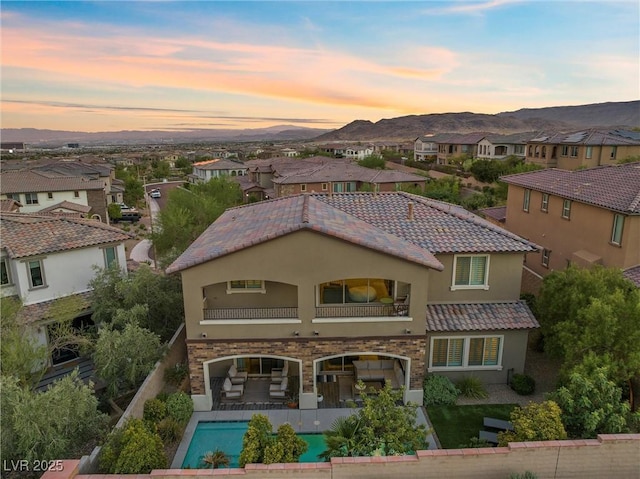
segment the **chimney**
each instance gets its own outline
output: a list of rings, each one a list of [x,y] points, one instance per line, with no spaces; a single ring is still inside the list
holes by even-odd
[[[407,219],[409,220],[413,220],[414,218],[414,204],[413,202],[409,202],[408,204]]]

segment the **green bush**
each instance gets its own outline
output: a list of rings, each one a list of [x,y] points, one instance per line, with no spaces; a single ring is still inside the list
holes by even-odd
[[[166,403],[167,400],[169,396],[169,393],[162,391],[164,392],[161,392],[156,395],[156,399],[165,403]]]
[[[189,395],[179,390],[178,392],[171,394],[168,398],[166,402],[168,416],[174,419],[181,424],[189,421],[193,412],[193,402]]]
[[[436,375],[431,375],[425,379],[423,387],[425,405],[454,405],[460,392],[452,382],[447,377]]]
[[[121,429],[114,430],[109,436],[101,451],[99,466],[101,472],[112,474],[147,474],[154,469],[163,469],[167,467],[167,459],[162,441],[158,434],[149,430],[141,419],[129,419]]]
[[[178,362],[172,367],[167,367],[164,372],[164,378],[166,382],[177,386],[181,384],[185,377],[187,377],[189,371],[187,363]]]
[[[456,383],[456,386],[460,392],[464,397],[475,399],[483,399],[488,397],[488,394],[482,382],[478,377],[468,376],[463,378]]]
[[[166,404],[162,401],[156,398],[157,399],[150,399],[144,402],[143,417],[144,419],[153,423],[156,424],[165,418],[167,414],[167,409]]]
[[[182,434],[182,425],[172,417],[166,417],[157,424],[157,431],[162,440],[166,444],[172,444],[176,442],[181,438]]]
[[[539,477],[534,473],[529,471],[525,471],[525,472],[521,474],[519,473],[511,473],[509,477],[509,479],[536,479]]]
[[[523,374],[517,374],[517,373],[512,376],[510,387],[518,394],[521,395],[530,395],[534,393],[535,389],[535,380],[531,377],[527,375]]]

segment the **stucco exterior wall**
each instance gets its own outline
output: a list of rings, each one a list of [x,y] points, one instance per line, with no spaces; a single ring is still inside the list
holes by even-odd
[[[507,207],[507,218],[504,226],[510,231],[523,237],[551,251],[549,268],[541,265],[542,254],[528,255],[526,265],[536,273],[544,276],[553,270],[561,270],[566,268],[569,261],[580,264],[579,259],[572,254],[583,249],[602,258],[601,263],[607,267],[626,268],[640,263],[640,216],[626,216],[624,225],[621,246],[610,243],[615,212],[572,200],[570,219],[562,218],[563,198],[553,195],[549,196],[548,212],[541,211],[542,192],[531,190],[529,212],[523,211],[524,188],[509,184]]]

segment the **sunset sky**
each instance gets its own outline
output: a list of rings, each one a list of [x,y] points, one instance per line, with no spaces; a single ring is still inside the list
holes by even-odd
[[[214,128],[255,128],[282,124],[335,129],[357,119],[377,120],[415,114],[454,112],[494,113],[519,109],[640,99],[639,1],[541,1],[491,0],[487,1],[330,2],[256,1],[19,2],[1,1],[1,127],[6,128],[37,128],[90,131]]]

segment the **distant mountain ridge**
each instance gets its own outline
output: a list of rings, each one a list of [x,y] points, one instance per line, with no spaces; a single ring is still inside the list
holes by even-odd
[[[614,102],[576,106],[566,106],[519,110],[494,114],[478,114],[469,112],[417,115],[413,115],[390,119],[384,119],[374,123],[369,121],[357,120],[340,129],[321,135],[315,141],[384,140],[409,141],[426,134],[445,133],[453,133],[488,132],[506,134],[531,131],[554,130],[566,131],[575,129],[599,127],[612,127],[631,128],[640,126],[640,101]]]
[[[412,115],[377,121],[356,120],[336,130],[299,127],[290,125],[280,125],[267,128],[238,130],[224,129],[197,129],[185,131],[128,131],[88,133],[26,128],[20,129],[1,129],[2,142],[24,142],[30,144],[76,143],[97,145],[104,144],[135,144],[154,143],[173,144],[189,142],[228,142],[312,140],[318,142],[343,141],[397,141],[406,142],[427,134],[454,132],[460,133],[483,132],[506,134],[533,131],[568,131],[576,129],[599,127],[608,128],[629,128],[640,127],[640,100],[625,102],[612,102],[574,106],[560,106],[531,109],[527,108],[514,111],[495,114],[480,114],[471,112]]]

